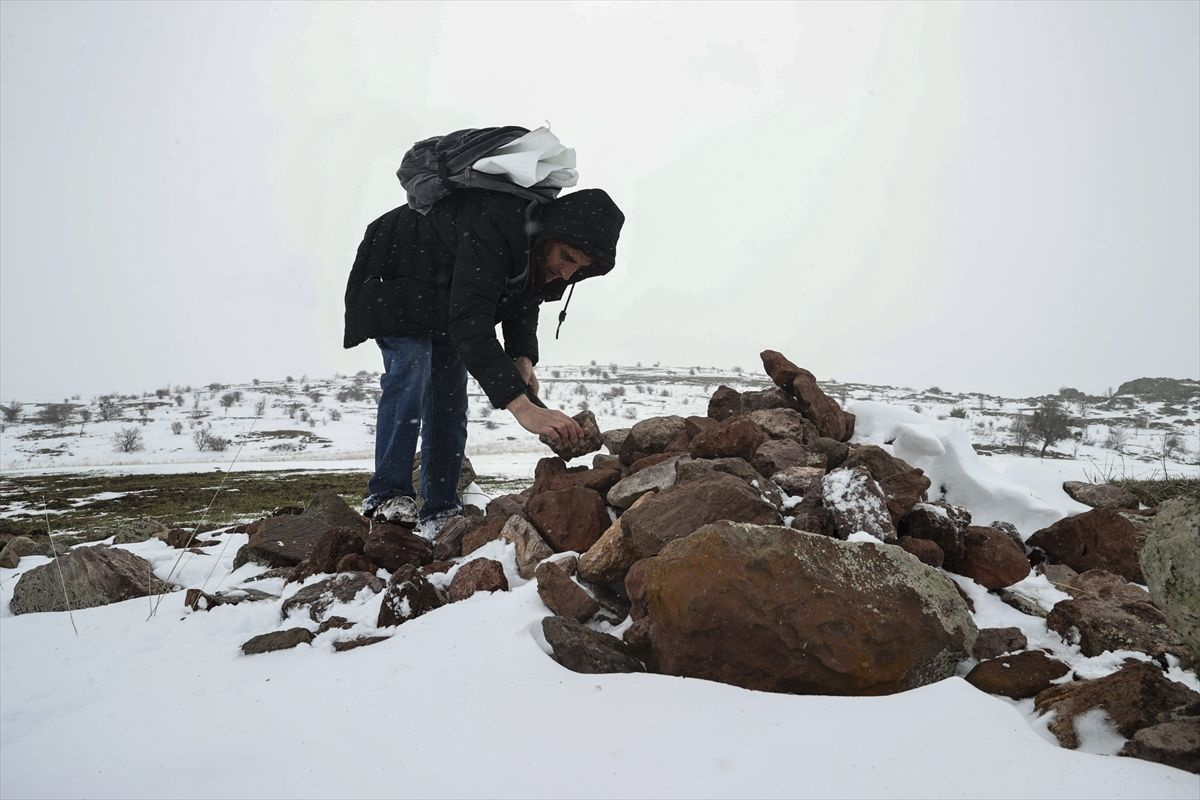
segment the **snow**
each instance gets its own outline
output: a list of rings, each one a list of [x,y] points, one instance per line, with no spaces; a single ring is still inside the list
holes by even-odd
[[[1168,767],[1110,755],[1125,741],[1100,714],[1080,718],[1081,751],[1060,749],[1029,700],[1011,701],[979,692],[961,679],[975,662],[961,663],[957,676],[901,695],[861,698],[781,695],[748,691],[707,681],[654,675],[583,675],[564,670],[551,659],[539,623],[548,614],[531,583],[518,575],[513,544],[493,540],[469,556],[499,560],[512,590],[478,595],[389,629],[374,627],[382,597],[366,592],[329,610],[358,624],[353,630],[330,630],[294,650],[246,657],[238,646],[255,635],[296,626],[317,627],[302,611],[282,620],[279,603],[303,586],[277,580],[249,581],[261,567],[231,568],[244,534],[214,533],[222,544],[193,555],[156,540],[120,546],[147,559],[158,577],[212,593],[247,586],[282,598],[191,612],[181,592],[73,612],[78,636],[64,613],[13,616],[8,608],[18,576],[48,559],[25,557],[16,570],[0,569],[0,797],[444,797],[987,797],[1192,798],[1200,797],[1200,778]],[[982,420],[938,419],[901,407],[904,390],[859,387],[846,405],[858,417],[855,441],[876,444],[926,471],[933,482],[930,497],[966,507],[979,524],[1006,519],[1024,535],[1082,508],[1060,491],[1064,476],[1086,477],[1087,458],[1053,460],[977,454],[971,443]],[[227,468],[234,455],[181,450],[170,433],[156,436],[160,448],[118,459],[105,451],[103,422],[94,436],[75,437],[60,463],[11,446],[34,425],[11,424],[0,436],[5,471],[201,471]],[[966,577],[950,576],[973,601],[978,627],[1019,627],[1034,648],[1065,662],[1078,679],[1112,674],[1126,658],[1150,659],[1124,650],[1089,658],[1035,617],[1022,614]],[[368,469],[367,402],[317,429],[332,445],[280,457],[263,444],[251,445],[235,469]],[[470,454],[481,479],[528,482],[544,449],[496,412],[494,429],[473,421]],[[718,381],[738,386],[727,374],[686,378],[668,393],[640,391],[618,399],[641,418],[665,413],[698,414]],[[1067,595],[1036,574],[1010,588],[1047,609]],[[602,430],[626,426],[632,421],[594,398],[607,383],[590,387]],[[337,654],[334,642],[367,635],[391,635],[382,643]],[[1200,689],[1196,674],[1171,661],[1168,677]],[[157,427],[190,409],[166,404],[146,427]],[[594,629],[620,636],[632,621],[591,623]],[[560,399],[590,370],[579,368],[554,395]],[[1017,403],[989,400],[998,420]],[[921,400],[931,414],[957,400]],[[457,569],[430,578],[445,589]],[[23,507],[18,499],[0,508],[0,517]],[[280,428],[277,419],[260,422],[260,431]],[[877,541],[858,532],[851,541]]]

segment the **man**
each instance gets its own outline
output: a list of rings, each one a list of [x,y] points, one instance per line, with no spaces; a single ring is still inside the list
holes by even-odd
[[[539,356],[537,329],[540,303],[560,300],[568,286],[611,271],[624,216],[605,192],[594,189],[578,191],[540,205],[497,190],[462,189],[439,201],[424,216],[403,205],[371,223],[357,253],[345,293],[345,348],[373,338],[381,349],[384,361],[377,421],[375,467],[361,513],[401,524],[418,524],[420,533],[432,539],[448,520],[462,512],[457,489],[467,437],[467,372],[477,380],[494,408],[506,408],[527,431],[559,441],[575,442],[583,432],[567,414],[535,404],[538,383],[534,370]],[[421,509],[416,508],[411,476],[419,432],[421,441]],[[497,323],[502,327],[503,346],[495,335]]]

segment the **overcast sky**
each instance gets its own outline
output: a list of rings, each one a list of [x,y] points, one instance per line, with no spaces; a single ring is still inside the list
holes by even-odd
[[[368,223],[405,200],[394,170],[412,142],[461,127],[545,124],[578,153],[580,187],[604,187],[627,214],[615,271],[577,289],[560,342],[544,324],[542,362],[756,366],[761,348],[778,349],[819,377],[1027,396],[1071,385],[1094,394],[1140,376],[1197,377],[1200,367],[1200,4],[1193,2],[835,4],[733,3],[104,3],[0,3],[0,400],[36,400],[165,386],[379,369],[377,347],[342,350],[342,296],[355,249]]]

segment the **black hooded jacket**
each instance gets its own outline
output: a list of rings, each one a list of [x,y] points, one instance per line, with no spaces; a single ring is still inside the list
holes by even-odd
[[[503,408],[527,389],[512,359],[522,356],[538,363],[537,327],[540,303],[560,299],[568,284],[558,279],[542,285],[531,262],[531,255],[545,240],[554,239],[575,246],[593,258],[593,263],[577,273],[572,282],[607,273],[614,267],[616,243],[624,217],[608,195],[599,190],[580,190],[541,206],[499,191],[461,190],[436,203],[425,216],[403,205],[371,223],[357,252],[346,289],[344,347],[354,347],[369,338],[448,332],[469,373],[478,381],[494,407]],[[504,347],[496,337],[495,325],[502,325]]]

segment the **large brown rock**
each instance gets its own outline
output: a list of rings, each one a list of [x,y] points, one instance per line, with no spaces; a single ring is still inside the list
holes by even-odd
[[[581,578],[594,583],[604,583],[623,581],[629,569],[639,558],[631,537],[625,529],[622,519],[618,518],[580,558],[578,564],[578,570]],[[645,496],[632,506],[634,507],[645,501]]]
[[[691,535],[667,544],[657,556],[636,562],[626,578],[633,623],[626,640],[637,645],[653,672],[709,679],[765,691],[845,695],[888,694],[924,685],[952,675],[958,662],[968,656],[977,631],[966,606],[950,580],[890,546],[844,542],[782,528],[723,522],[707,525]]]
[[[307,566],[310,574],[338,572],[337,565],[345,556],[363,553],[364,541],[360,529],[334,528],[323,534],[317,541],[311,554],[299,567]]]
[[[778,486],[761,474],[742,458],[695,459],[681,458],[676,464],[676,485],[696,479],[714,471],[729,474],[743,481],[766,501],[777,508],[781,507],[783,498]]]
[[[922,562],[932,567],[939,568],[943,567],[945,559],[944,553],[936,543],[927,539],[920,539],[908,536],[900,536],[896,543],[897,546],[915,556]]]
[[[1054,686],[1039,693],[1035,699],[1035,709],[1040,713],[1056,713],[1048,728],[1057,738],[1061,746],[1072,749],[1079,745],[1074,718],[1087,711],[1098,708],[1106,711],[1119,732],[1127,738],[1133,737],[1138,731],[1156,724],[1159,716],[1182,706],[1200,701],[1200,694],[1179,683],[1167,679],[1158,667],[1148,663],[1130,660],[1118,671],[1102,678]]]
[[[790,389],[796,377],[804,371],[776,350],[764,350],[760,354],[764,369],[773,382],[779,387],[785,389]]]
[[[622,446],[622,452],[639,452],[647,455],[664,452],[672,441],[687,429],[686,421],[680,416],[653,417],[637,422],[630,430],[629,436]]]
[[[1024,650],[1028,644],[1026,636],[1016,627],[1006,627],[1002,628],[986,628],[980,629],[973,649],[973,656],[981,661],[997,658],[1005,654]]]
[[[791,408],[771,408],[751,412],[748,416],[770,439],[780,439],[789,440],[804,444],[814,441],[818,435],[816,427],[799,412]]]
[[[750,391],[742,393],[742,402],[743,412],[748,415],[758,411],[784,408],[798,410],[798,402],[785,390],[775,387],[758,391]]]
[[[362,551],[365,556],[391,573],[407,564],[418,566],[429,563],[433,560],[433,546],[431,542],[400,526],[373,520]]]
[[[479,592],[508,591],[509,585],[501,564],[495,560],[483,558],[477,558],[462,565],[455,574],[449,587],[448,593],[450,602],[457,602],[468,598]]]
[[[748,417],[740,416],[732,418],[699,433],[691,440],[689,452],[693,458],[712,459],[726,457],[735,457],[750,461],[756,451],[766,439],[765,435]]]
[[[421,573],[415,566],[405,565],[392,574],[389,580],[383,597],[377,622],[377,627],[395,626],[416,618],[443,605],[444,601],[436,589]]]
[[[690,534],[705,524],[725,520],[771,525],[779,524],[781,519],[777,510],[761,498],[759,493],[734,476],[715,471],[710,475],[705,475],[647,497],[643,503],[629,509],[621,518],[623,528],[628,532],[638,556],[643,558],[656,554],[666,543]]]
[[[883,490],[889,512],[895,524],[907,515],[917,503],[923,500],[931,483],[921,470],[910,465],[875,445],[852,446],[842,467],[864,466]]]
[[[252,560],[271,567],[295,566],[309,557],[321,536],[333,529],[342,528],[366,534],[368,521],[352,509],[333,490],[323,490],[317,494],[301,515],[289,514],[264,518],[248,525],[249,540],[234,562],[237,566]]]
[[[0,549],[0,567],[11,569],[18,567],[21,558],[35,553],[38,548],[37,543],[25,536],[12,536]]]
[[[313,621],[320,622],[334,603],[352,603],[363,591],[376,594],[385,589],[385,582],[374,574],[365,572],[344,572],[302,588],[284,601],[281,607],[282,618],[286,619],[296,610],[307,609],[309,616]]]
[[[825,473],[824,469],[817,467],[790,467],[771,475],[771,480],[788,496],[802,498],[803,501],[813,505],[820,503],[822,495],[822,484]]]
[[[1082,653],[1089,656],[1097,656],[1108,650],[1130,650],[1146,653],[1160,659],[1168,652],[1187,662],[1191,661],[1190,652],[1180,637],[1168,624],[1164,613],[1152,603],[1149,593],[1139,587],[1127,583],[1119,576],[1094,569],[1075,577],[1063,588],[1073,595],[1072,599],[1058,602],[1047,616],[1047,626],[1067,639],[1078,637],[1078,644]]]
[[[969,526],[963,535],[964,553],[962,557],[946,561],[944,565],[947,570],[968,577],[991,591],[1007,587],[1024,579],[1030,573],[1030,565],[1022,548],[1018,545],[1003,531],[993,527]]]
[[[266,633],[253,637],[241,646],[244,655],[251,655],[290,649],[302,644],[310,644],[315,636],[312,632],[304,628],[297,627],[285,630]]]
[[[789,439],[768,439],[755,452],[750,463],[762,475],[771,475],[791,468],[802,467],[814,467],[823,469],[825,465],[825,458],[823,454],[813,452],[797,442]]]
[[[459,557],[462,553],[462,543],[466,534],[483,524],[484,518],[476,516],[465,516],[450,520],[435,537],[432,543],[432,557],[436,560],[446,560]]]
[[[1194,773],[1200,773],[1200,708],[1190,709],[1192,713],[1173,713],[1159,717],[1167,717],[1154,725],[1137,731],[1121,750],[1118,755],[1139,758]]]
[[[600,610],[600,604],[578,584],[572,580],[564,569],[555,562],[547,561],[538,566],[536,572],[537,592],[543,602],[555,615],[572,619],[578,622],[585,622]]]
[[[1071,670],[1067,665],[1048,656],[1043,651],[1027,651],[1013,655],[982,661],[968,673],[964,680],[985,692],[1015,699],[1032,697],[1051,686],[1054,681],[1066,675]]]
[[[72,548],[58,557],[57,564],[53,561],[26,571],[18,578],[10,604],[13,615],[29,613],[67,610],[64,586],[72,609],[96,607],[135,598],[166,593],[176,588],[153,576],[150,562],[123,549],[98,546]]]
[[[579,486],[565,489],[545,492],[532,497],[527,507],[528,516],[547,542],[555,552],[574,551],[582,553],[592,546],[608,526],[610,521],[604,499],[596,492]]]
[[[894,542],[898,537],[890,515],[887,509],[884,494],[865,467],[860,466],[853,468],[844,467],[832,471],[825,476],[822,487],[822,503],[832,514],[838,537],[844,539],[856,532],[864,532],[887,542]]]
[[[1080,572],[1096,568],[1119,574],[1128,580],[1144,583],[1137,552],[1144,537],[1139,527],[1114,509],[1097,509],[1083,514],[1065,518],[1033,534],[1027,541],[1028,546],[1041,548],[1053,562],[1065,564]]]
[[[720,385],[710,398],[707,408],[707,416],[717,421],[721,421],[743,414],[741,393],[725,385]]]
[[[815,425],[820,435],[845,443],[853,434],[854,424],[854,416],[844,412],[837,403],[827,396],[820,388],[813,374],[801,368],[791,387],[792,393],[799,403],[801,413]]]
[[[461,555],[465,557],[489,542],[500,538],[506,524],[511,517],[503,515],[495,515],[486,517],[463,534],[461,542]]]
[[[1136,497],[1126,488],[1110,484],[1096,484],[1074,481],[1065,481],[1062,486],[1065,493],[1071,498],[1092,508],[1137,509],[1140,504]]]

